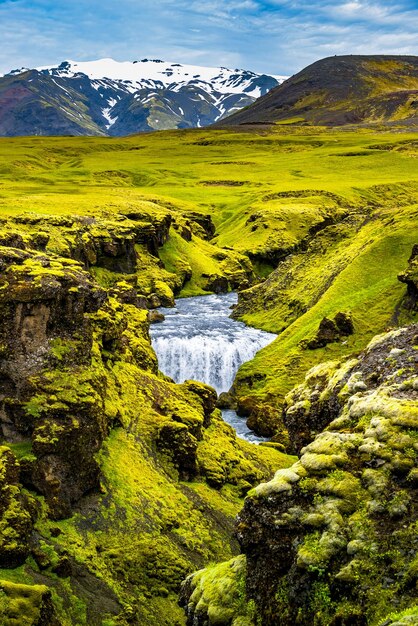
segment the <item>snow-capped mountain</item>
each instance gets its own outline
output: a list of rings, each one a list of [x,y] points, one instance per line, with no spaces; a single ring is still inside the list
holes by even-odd
[[[121,135],[143,131],[207,126],[248,105],[285,80],[285,76],[271,76],[244,70],[188,65],[147,59],[131,62],[117,62],[110,58],[87,62],[65,61],[56,67],[24,68],[14,70],[0,79],[0,135],[38,134],[82,134]]]

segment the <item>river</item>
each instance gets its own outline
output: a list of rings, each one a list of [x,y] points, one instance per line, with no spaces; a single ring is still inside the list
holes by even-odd
[[[178,383],[191,379],[206,383],[215,388],[218,394],[229,390],[240,366],[245,362],[252,359],[259,350],[274,340],[277,335],[249,327],[242,323],[230,318],[231,308],[237,301],[237,296],[234,292],[226,294],[190,297],[177,300],[176,307],[158,309],[165,317],[164,322],[151,325],[150,332],[153,346],[158,358],[159,369]],[[233,410],[223,410],[223,418],[234,427],[239,437],[255,443],[265,440],[248,429],[245,419],[240,417]]]

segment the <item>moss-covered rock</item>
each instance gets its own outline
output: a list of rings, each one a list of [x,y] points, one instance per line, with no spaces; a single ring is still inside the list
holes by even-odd
[[[211,626],[252,626],[256,623],[254,619],[254,605],[245,601],[245,584],[246,566],[245,557],[241,555],[228,562],[207,568],[189,576],[183,584],[182,591],[180,595],[180,604],[184,605],[188,618],[187,624],[191,626],[201,624]]]
[[[399,280],[407,285],[408,295],[408,306],[414,310],[416,310],[418,303],[418,243],[413,247],[411,255],[408,261],[409,264],[406,270],[398,275]]]
[[[51,591],[45,585],[33,585],[15,584],[8,581],[0,580],[0,621],[5,626],[60,626],[60,622],[57,618],[52,601]]]
[[[311,442],[301,448],[300,459],[291,467],[277,471],[274,478],[250,491],[237,521],[236,531],[246,563],[246,601],[255,603],[256,622],[268,626],[278,624],[366,624],[377,625],[397,620],[396,612],[412,624],[416,614],[417,572],[416,563],[418,547],[416,531],[418,520],[414,474],[417,466],[418,400],[415,388],[417,355],[417,327],[413,325],[375,339],[358,360],[339,365],[335,362],[318,366],[307,375],[305,384],[295,390],[287,399],[288,411],[297,406],[297,414],[304,400],[303,418],[314,430],[304,437]],[[185,583],[185,601],[191,615],[199,619],[199,605],[192,598],[201,599],[208,625],[209,606],[222,604],[222,594],[210,582],[209,569],[206,586],[203,574],[197,574],[196,585],[190,587],[192,579]],[[229,624],[240,614],[238,610],[228,616]],[[317,422],[319,408],[322,415],[321,427]],[[315,428],[326,428],[315,436]]]
[[[28,498],[21,492],[19,463],[11,450],[5,446],[0,446],[0,453],[0,568],[13,568],[23,564],[29,553],[29,540],[33,525]]]

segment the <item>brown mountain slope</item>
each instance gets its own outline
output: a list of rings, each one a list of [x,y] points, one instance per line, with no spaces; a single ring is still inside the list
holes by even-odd
[[[332,126],[368,123],[399,123],[413,125],[418,124],[418,56],[391,56],[387,55],[357,56],[327,57],[310,65],[258,100],[254,104],[219,122],[217,126],[221,127],[246,124],[275,123],[310,124]]]

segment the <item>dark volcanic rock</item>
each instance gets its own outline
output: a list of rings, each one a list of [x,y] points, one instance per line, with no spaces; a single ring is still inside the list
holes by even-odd
[[[344,337],[348,336],[354,333],[354,326],[350,315],[345,313],[338,312],[333,321],[325,317],[321,320],[316,336],[306,344],[307,348],[312,349],[312,350],[324,347],[328,344],[339,340],[341,336]]]
[[[210,275],[208,276],[203,274],[202,276],[207,279],[207,280],[203,287],[205,291],[209,291],[218,294],[223,293],[227,293],[229,288],[229,283],[227,278],[223,276]]]
[[[19,442],[23,439],[31,439],[37,458],[31,469],[30,483],[44,494],[55,517],[63,517],[69,513],[71,504],[87,491],[97,485],[98,471],[93,455],[99,448],[105,433],[99,404],[94,406],[77,394],[65,404],[47,400],[56,393],[55,387],[65,387],[65,375],[47,371],[51,345],[57,350],[67,352],[69,361],[75,359],[79,366],[88,363],[92,341],[90,315],[103,304],[107,294],[92,283],[91,279],[76,262],[10,250],[2,254],[2,262],[7,265],[0,279],[1,290],[0,303],[1,320],[0,329],[0,340],[2,347],[0,358],[0,424],[2,437],[9,441]],[[20,265],[7,266],[14,254]]]
[[[29,551],[28,543],[33,523],[29,510],[27,498],[21,493],[19,484],[20,480],[20,471],[19,464],[11,450],[5,446],[0,446],[0,568],[13,568],[22,564],[27,558]]]
[[[413,248],[411,255],[408,261],[409,264],[407,269],[397,277],[399,280],[407,285],[408,297],[407,307],[417,311],[418,305],[418,243]]]
[[[206,215],[196,212],[189,212],[184,215],[189,221],[192,229],[196,234],[204,239],[208,240],[212,239],[215,233],[215,226],[210,215]],[[196,229],[196,225],[199,227]]]
[[[172,461],[179,471],[180,475],[183,480],[191,480],[197,473],[197,453],[198,441],[196,437],[191,433],[186,425],[178,422],[170,422],[161,428],[157,442],[158,449],[164,452],[171,457]]]
[[[337,327],[335,322],[325,317],[321,320],[316,337],[307,344],[308,349],[314,349],[323,347],[329,343],[333,343],[337,339],[339,335]]]
[[[164,321],[165,317],[163,314],[155,310],[151,310],[148,314],[148,318],[150,323],[152,324],[156,323],[160,323]]]
[[[237,407],[237,403],[236,399],[233,394],[232,394],[228,392],[223,392],[219,395],[217,403],[217,407],[221,409],[234,409],[234,411]]]

